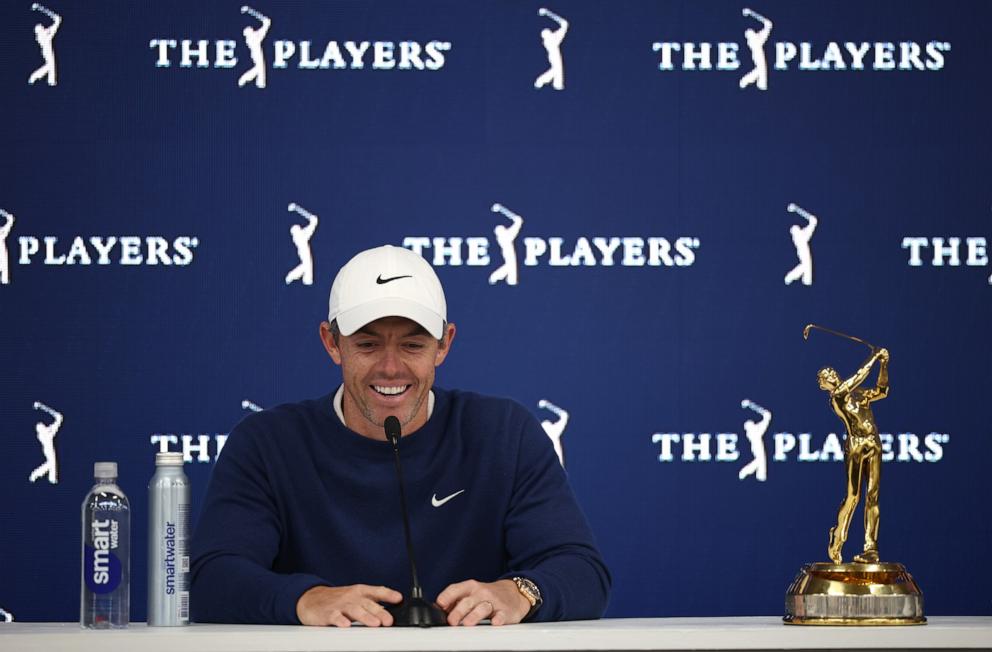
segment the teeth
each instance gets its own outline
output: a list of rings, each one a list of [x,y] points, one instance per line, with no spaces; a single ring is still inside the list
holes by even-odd
[[[403,393],[407,389],[408,385],[392,387],[374,385],[373,387],[378,393],[386,395],[397,395]]]

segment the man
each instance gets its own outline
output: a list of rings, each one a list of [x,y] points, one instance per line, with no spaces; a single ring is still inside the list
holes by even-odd
[[[331,289],[328,320],[320,325],[320,338],[331,359],[341,367],[343,382],[332,395],[249,415],[233,430],[215,467],[193,543],[192,602],[193,620],[349,626],[354,621],[375,627],[394,623],[384,604],[399,604],[410,581],[392,450],[382,427],[387,415],[400,420],[403,434],[400,444],[419,576],[427,599],[435,598],[450,625],[474,625],[487,617],[494,624],[600,617],[604,611],[611,580],[550,443],[533,415],[511,401],[433,387],[435,372],[450,352],[457,328],[447,321],[444,292],[430,264],[404,248],[385,246],[359,253],[339,271]]]
[[[882,447],[870,404],[887,396],[889,387],[887,367],[890,353],[882,347],[875,350],[865,363],[850,377],[842,382],[836,370],[827,366],[818,373],[818,386],[830,394],[830,404],[847,429],[845,460],[847,479],[846,495],[838,510],[837,525],[829,531],[828,555],[834,563],[842,563],[841,551],[848,535],[848,529],[859,500],[862,484],[866,484],[865,507],[865,540],[863,552],[853,558],[856,563],[877,563],[879,559],[877,540],[879,520],[878,500]],[[880,362],[876,387],[872,389],[860,389],[876,361]]]

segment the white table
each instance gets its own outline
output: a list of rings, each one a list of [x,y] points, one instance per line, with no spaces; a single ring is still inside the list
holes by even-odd
[[[928,625],[899,627],[853,627],[787,626],[777,617],[738,617],[726,618],[615,619],[496,627],[415,629],[354,627],[347,630],[284,626],[228,625],[194,625],[182,628],[149,628],[140,622],[126,630],[100,631],[81,630],[76,623],[13,623],[0,625],[0,649],[4,652],[37,651],[151,652],[300,651],[335,650],[402,652],[406,651],[601,650],[778,650],[961,649],[992,648],[992,617],[930,617]]]

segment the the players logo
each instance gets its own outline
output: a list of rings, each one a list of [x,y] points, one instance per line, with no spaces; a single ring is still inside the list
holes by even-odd
[[[44,420],[39,421],[35,426],[37,439],[41,445],[45,461],[32,471],[29,477],[31,483],[46,475],[50,484],[58,484],[58,471],[57,458],[54,443],[55,438],[63,422],[63,415],[41,402],[34,402],[34,409],[40,410],[48,415],[52,420],[49,424]]]
[[[752,68],[737,82],[741,90],[753,86],[763,92],[769,88],[769,66],[774,61],[774,71],[847,71],[858,72],[869,70],[878,72],[897,71],[931,72],[942,70],[945,65],[945,56],[951,49],[951,44],[945,41],[833,41],[822,43],[807,41],[778,41],[771,44],[769,40],[773,27],[772,21],[751,8],[742,9],[742,14],[749,24],[744,28],[744,42],[728,41],[711,42],[682,40],[655,41],[651,50],[659,55],[658,70],[668,73],[675,70],[690,71],[738,71],[742,68],[741,52],[746,49],[750,54]],[[797,27],[791,24],[789,33],[795,33]],[[728,31],[732,23],[728,20]]]
[[[3,223],[0,227],[0,285],[5,285],[10,283],[9,254],[6,242],[15,222],[14,216],[5,210],[0,209],[0,219],[3,219]]]
[[[753,458],[738,470],[738,478],[743,481],[752,476],[761,483],[767,481],[770,463],[805,462],[844,462],[844,436],[833,432],[820,435],[796,430],[769,432],[772,412],[747,398],[740,402],[741,408],[752,410],[758,418],[748,418],[742,426]],[[685,432],[656,432],[651,437],[651,442],[657,446],[657,460],[663,464],[678,463],[725,463],[738,462],[742,455],[739,445],[743,438],[738,433],[714,429],[705,431]],[[897,462],[938,463],[944,458],[944,451],[950,440],[949,433],[931,432],[922,436],[906,431],[895,434],[880,432],[881,462]]]
[[[14,620],[13,614],[1,608],[0,609],[0,621],[8,623],[13,622]]]
[[[28,82],[31,85],[42,78],[46,78],[48,86],[53,86],[57,85],[56,68],[56,62],[53,42],[56,34],[62,22],[62,17],[41,4],[33,3],[30,9],[40,12],[52,20],[51,24],[46,26],[41,23],[36,24],[34,28],[35,38],[39,46],[44,63],[30,75]]]
[[[445,65],[446,53],[451,50],[451,42],[436,40],[421,42],[407,38],[397,41],[380,39],[331,41],[318,42],[280,38],[266,40],[273,24],[270,17],[249,6],[241,6],[241,14],[249,16],[252,21],[242,29],[243,43],[233,38],[176,38],[158,37],[149,39],[149,47],[155,55],[154,64],[157,69],[169,69],[178,63],[178,68],[186,70],[193,68],[235,69],[244,57],[245,48],[252,65],[238,77],[238,87],[253,85],[259,89],[267,88],[269,72],[292,68],[302,71],[363,70],[385,70],[438,71]],[[272,61],[270,71],[267,61]]]
[[[541,32],[542,43],[547,52],[549,66],[548,70],[538,76],[534,83],[535,89],[540,89],[550,83],[554,89],[559,91],[564,89],[564,65],[561,50],[561,46],[569,27],[568,22],[554,12],[542,7],[538,12],[540,16],[549,18],[559,25],[556,29],[543,28]]]
[[[504,263],[489,276],[489,284],[493,285],[500,281],[504,281],[507,285],[517,285],[517,257],[514,242],[523,224],[523,218],[498,203],[493,203],[492,212],[501,214],[511,221],[511,225],[499,224],[494,228],[494,234],[503,258]]]
[[[741,90],[753,83],[762,91],[767,90],[768,69],[764,49],[764,45],[768,39],[773,26],[771,21],[748,8],[743,8],[743,17],[749,17],[753,18],[762,24],[762,30],[756,31],[750,27],[745,30],[745,38],[754,66],[753,70],[740,79],[739,83]]]
[[[304,209],[296,203],[289,203],[288,211],[296,213],[308,221],[306,225],[294,224],[290,227],[290,234],[297,251],[300,262],[295,268],[288,273],[285,279],[286,286],[297,280],[308,286],[313,284],[313,259],[310,245],[310,241],[314,234],[319,222],[318,217]]]
[[[696,252],[700,246],[700,238],[685,236],[676,238],[631,236],[556,236],[544,237],[530,236],[518,238],[524,222],[522,217],[498,202],[491,205],[491,211],[502,216],[493,231],[503,262],[489,274],[488,281],[491,286],[500,282],[513,287],[519,283],[517,240],[522,240],[520,265],[526,268],[543,266],[581,268],[621,266],[626,267],[657,268],[688,267],[696,263]],[[493,261],[489,250],[493,248],[491,238],[481,236],[407,236],[402,239],[402,246],[423,257],[434,266],[490,266]]]
[[[792,270],[787,273],[784,279],[785,284],[789,285],[799,279],[803,285],[810,286],[813,282],[813,264],[810,243],[818,223],[817,217],[792,202],[787,207],[788,212],[797,214],[806,219],[806,225],[793,225],[790,229],[791,238],[794,245],[799,262]]]
[[[257,88],[264,89],[266,85],[266,67],[262,45],[271,25],[271,19],[248,6],[241,6],[241,14],[248,14],[260,22],[259,27],[246,26],[243,31],[245,42],[249,50],[253,66],[238,79],[238,86],[242,87],[253,80]]]
[[[241,405],[243,409],[248,410],[254,412],[260,412],[264,409],[249,399],[243,399]]]
[[[567,425],[569,418],[568,412],[548,401],[542,398],[538,403],[539,408],[548,410],[556,416],[556,421],[544,420],[541,423],[542,427],[552,442],[555,451],[559,459],[561,466],[565,467],[564,456],[565,458],[562,440],[562,436]]]

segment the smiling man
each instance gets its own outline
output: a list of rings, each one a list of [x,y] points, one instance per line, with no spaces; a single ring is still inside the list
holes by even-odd
[[[353,621],[374,627],[394,624],[386,605],[400,603],[411,576],[405,549],[392,449],[382,429],[386,417],[395,416],[402,425],[401,449],[418,570],[426,599],[434,599],[452,625],[474,625],[487,618],[496,626],[521,622],[597,618],[605,611],[611,580],[552,446],[537,420],[517,402],[434,387],[435,371],[450,353],[457,328],[448,322],[445,295],[433,268],[420,256],[403,248],[384,246],[359,253],[340,270],[331,288],[328,320],[319,327],[325,351],[341,369],[343,383],[330,395],[249,415],[233,430],[214,471],[193,542],[192,608],[195,621],[349,626]]]

